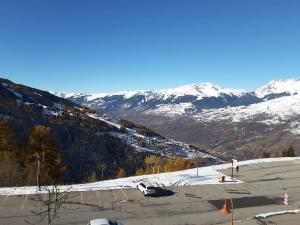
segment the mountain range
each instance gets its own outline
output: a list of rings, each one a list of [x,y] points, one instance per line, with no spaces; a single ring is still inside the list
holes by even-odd
[[[240,159],[257,158],[264,152],[268,152],[274,155],[278,154],[290,145],[294,145],[298,151],[297,147],[299,143],[300,127],[300,79],[275,80],[254,91],[248,92],[244,90],[225,88],[209,83],[191,84],[175,88],[157,90],[135,91],[127,91],[116,93],[105,93],[89,94],[52,92],[56,95],[68,99],[77,104],[91,108],[101,113],[109,114],[115,118],[122,118],[140,123],[165,136],[189,143],[218,156],[228,158],[233,156]]]

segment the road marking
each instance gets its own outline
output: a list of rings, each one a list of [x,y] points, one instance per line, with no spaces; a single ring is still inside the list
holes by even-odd
[[[20,210],[23,210],[25,205],[26,200],[28,199],[28,195],[27,194],[24,198],[24,200],[21,207],[20,206]]]
[[[83,201],[83,194],[84,193],[80,192],[80,209],[82,207]]]
[[[99,194],[99,191],[97,189],[98,202],[99,207],[103,206],[102,205]]]
[[[2,208],[6,202],[8,198],[8,195],[6,195],[6,196],[3,200],[0,206],[0,208]]]
[[[116,201],[118,202],[118,200],[114,191],[114,189],[112,189],[113,194]]]
[[[43,202],[44,201],[46,201],[47,195],[48,194],[46,194],[42,195]]]
[[[121,190],[127,201],[128,201],[128,198],[126,194],[122,188],[121,189]]]
[[[183,193],[186,194],[185,190],[184,190],[183,186],[178,186]]]

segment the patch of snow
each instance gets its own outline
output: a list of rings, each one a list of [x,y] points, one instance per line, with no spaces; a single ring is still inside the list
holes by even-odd
[[[23,105],[23,101],[22,100],[18,98],[17,100],[16,98],[16,105],[19,107]]]
[[[106,123],[119,129],[121,128],[120,124],[117,124],[107,120],[103,118],[99,115],[94,113],[87,113],[86,115],[90,117],[95,119],[100,120]]]
[[[158,105],[157,109],[149,110],[145,113],[150,114],[154,113],[159,114],[163,114],[169,116],[180,115],[184,115],[186,112],[186,110],[193,109],[194,107],[192,103],[181,103],[177,104],[164,104]]]
[[[86,95],[87,102],[88,101],[92,101],[97,99],[102,98],[109,95],[108,93],[99,93],[95,94],[90,94]]]
[[[2,87],[3,87],[12,93],[18,98],[23,99],[23,95],[15,90],[9,87],[9,84],[5,83],[2,83]]]
[[[50,109],[46,106],[42,106],[42,112],[44,115],[53,116],[57,116],[60,114],[57,112],[55,112]]]
[[[264,218],[266,219],[268,217],[277,215],[290,214],[296,214],[300,213],[300,209],[296,209],[294,210],[290,210],[280,211],[274,212],[270,212],[259,214],[254,217],[258,218]]]
[[[300,135],[300,122],[299,121],[295,121],[289,124],[290,126],[290,130],[293,134],[298,135]]]
[[[59,103],[53,103],[54,107],[58,110],[62,110],[62,105]]]
[[[34,92],[35,95],[39,95],[38,96],[42,97],[44,96],[36,92]]]

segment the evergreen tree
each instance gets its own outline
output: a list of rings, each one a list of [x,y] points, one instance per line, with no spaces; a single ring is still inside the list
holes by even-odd
[[[19,185],[22,180],[22,174],[20,170],[20,164],[15,152],[2,151],[1,153],[0,151],[0,186],[15,186]]]
[[[261,157],[266,158],[270,158],[270,153],[266,152],[263,152],[263,156]]]
[[[6,121],[0,120],[0,186],[13,186],[18,185],[21,180],[21,174],[19,160],[16,153],[15,148],[15,144],[12,137],[13,137],[13,133],[10,127]]]
[[[286,156],[289,157],[295,157],[295,155],[294,148],[291,146],[293,145],[291,145],[286,152]]]
[[[14,143],[13,145],[12,131],[7,122],[3,120],[0,120],[0,152],[6,151],[10,152],[14,149],[13,148]]]
[[[35,184],[36,174],[37,169],[36,156],[36,152],[39,156],[40,160],[40,185],[51,184],[59,184],[64,173],[66,169],[66,165],[61,157],[58,144],[56,140],[52,134],[50,128],[40,125],[35,125],[32,129],[27,139],[24,159],[25,163],[27,181],[31,184]]]

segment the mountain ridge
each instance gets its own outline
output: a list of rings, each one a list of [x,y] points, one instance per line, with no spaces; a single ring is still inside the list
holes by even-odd
[[[263,151],[274,151],[278,155],[284,145],[298,143],[298,138],[300,127],[298,120],[300,109],[300,79],[290,79],[286,80],[276,80],[268,82],[267,84],[251,92],[247,92],[237,89],[235,90],[223,88],[217,88],[218,86],[209,83],[185,85],[174,89],[165,89],[169,95],[164,95],[164,91],[144,92],[130,92],[126,97],[120,94],[106,96],[98,94],[95,98],[83,95],[79,97],[69,95],[68,99],[78,104],[90,107],[97,111],[114,115],[118,117],[128,119],[134,122],[141,123],[153,130],[166,136],[180,140],[197,146],[206,149],[210,149],[211,153],[219,152],[222,157],[231,155],[232,150],[229,148],[244,149],[241,151],[250,151],[246,154],[241,152],[237,153],[237,157],[245,159],[259,157]],[[237,143],[234,139],[235,129],[242,133],[244,137],[243,143]],[[202,87],[203,91],[195,91],[198,87]],[[255,151],[248,149],[255,145]],[[197,133],[201,134],[199,139]],[[208,95],[200,95],[204,93]]]
[[[209,82],[197,83],[191,83],[179,86],[173,88],[153,89],[138,90],[122,91],[108,93],[104,92],[91,93],[81,92],[64,92],[50,91],[48,92],[53,93],[56,95],[61,96],[64,98],[68,98],[74,96],[92,96],[91,100],[107,96],[118,95],[124,95],[128,97],[132,97],[135,94],[149,93],[154,92],[159,93],[163,93],[170,92],[172,96],[172,91],[181,90],[185,90],[189,91],[189,87],[197,87],[199,88],[207,86],[220,90],[224,90],[223,94],[227,92],[235,93],[235,95],[242,94],[250,93],[254,93],[263,97],[269,93],[263,94],[262,96],[260,92],[264,89],[269,89],[273,88],[274,89],[276,85],[281,85],[284,83],[296,83],[297,90],[300,90],[300,78],[292,78],[288,79],[272,80],[264,85],[254,90],[250,91],[245,91],[244,89],[230,88],[225,88],[215,84]],[[280,91],[285,93],[285,90]],[[212,97],[209,95],[205,97]]]

